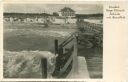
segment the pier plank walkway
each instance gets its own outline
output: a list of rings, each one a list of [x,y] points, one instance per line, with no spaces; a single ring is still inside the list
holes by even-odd
[[[74,68],[78,70],[76,71],[75,72],[72,68],[72,70],[67,77],[67,78],[78,79],[86,79],[90,78],[89,75],[88,68],[87,70],[87,65],[86,61],[84,57],[78,56],[78,63],[74,64],[76,65],[76,68]],[[77,61],[77,60],[76,59],[76,61]]]

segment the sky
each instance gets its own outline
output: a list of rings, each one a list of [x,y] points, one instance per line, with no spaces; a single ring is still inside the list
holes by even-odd
[[[54,12],[59,12],[60,10],[61,9],[65,7],[69,7],[76,11],[77,14],[90,14],[99,13],[103,13],[103,6],[100,4],[4,4],[4,12],[7,12],[12,13],[10,12],[17,13],[41,13],[45,12],[50,14]]]

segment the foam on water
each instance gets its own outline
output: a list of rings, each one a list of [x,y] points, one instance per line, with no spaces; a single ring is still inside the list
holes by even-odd
[[[41,58],[47,58],[48,66],[47,73],[48,71],[48,77],[51,77],[51,73],[54,71],[55,65],[55,60],[56,56],[50,52],[46,51],[22,51],[18,52],[6,51],[4,53],[4,77],[7,78],[40,78],[42,77],[41,70],[41,61],[40,63]]]

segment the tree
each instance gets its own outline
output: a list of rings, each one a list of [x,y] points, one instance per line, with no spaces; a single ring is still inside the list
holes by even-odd
[[[54,17],[55,16],[59,16],[60,15],[56,12],[53,12]]]

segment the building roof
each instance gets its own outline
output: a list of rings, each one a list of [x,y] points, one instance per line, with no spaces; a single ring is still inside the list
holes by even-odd
[[[64,8],[59,11],[61,12],[65,12],[69,11],[72,12],[76,12],[74,10],[68,7],[64,7]]]

